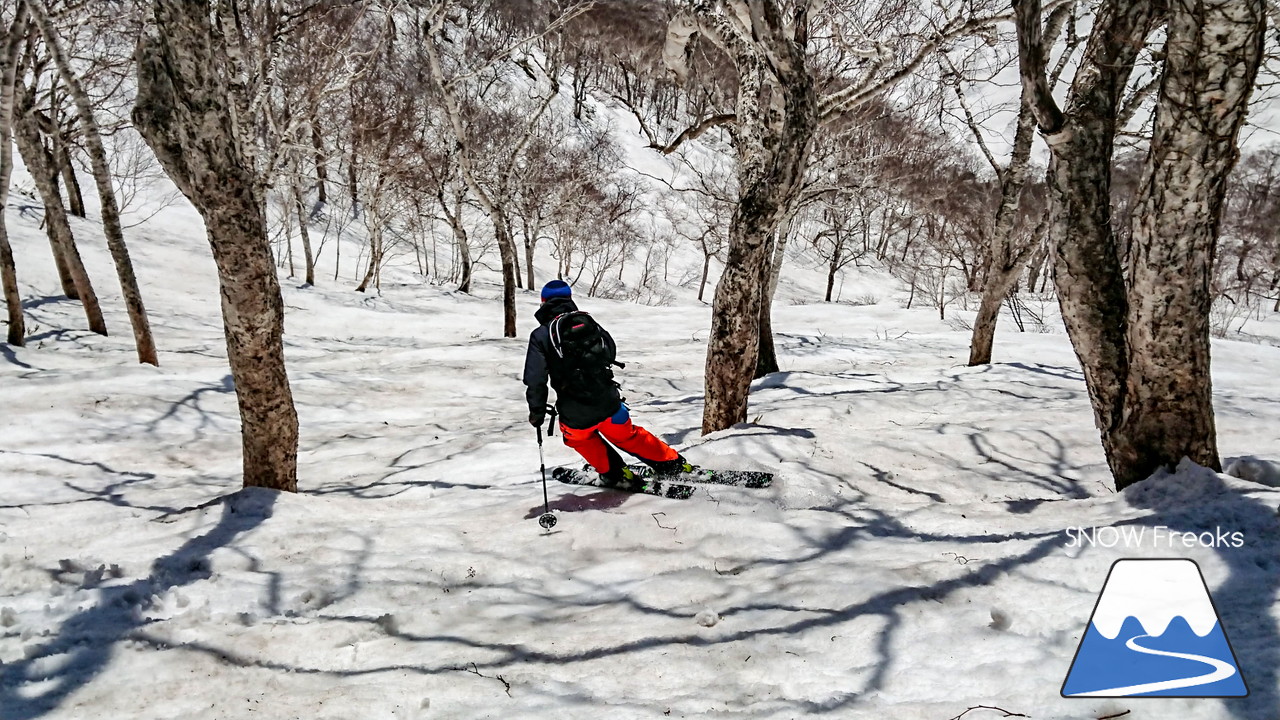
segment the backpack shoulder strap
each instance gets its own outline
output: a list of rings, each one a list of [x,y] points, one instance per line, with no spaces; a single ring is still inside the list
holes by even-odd
[[[564,359],[564,353],[560,337],[560,322],[568,316],[582,311],[571,311],[555,316],[548,325],[552,347],[559,358]]]

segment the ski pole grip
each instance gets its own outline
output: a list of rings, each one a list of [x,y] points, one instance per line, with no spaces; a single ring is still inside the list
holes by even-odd
[[[555,429],[557,414],[557,410],[553,405],[548,407],[549,412],[548,431],[548,437],[554,437]]]
[[[543,438],[542,429],[541,425],[536,426],[537,436],[537,442],[540,447],[543,443]]]

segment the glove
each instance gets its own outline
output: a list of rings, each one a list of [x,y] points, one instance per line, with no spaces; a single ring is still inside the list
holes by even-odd
[[[531,426],[539,427],[542,425],[545,419],[546,415],[545,409],[531,409],[529,415],[529,422]]]

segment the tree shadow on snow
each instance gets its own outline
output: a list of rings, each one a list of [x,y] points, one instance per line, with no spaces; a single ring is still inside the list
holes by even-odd
[[[223,498],[222,515],[217,524],[204,534],[190,539],[171,554],[155,560],[148,576],[127,584],[100,588],[98,603],[66,619],[54,639],[26,651],[25,658],[0,668],[0,720],[32,720],[52,712],[73,693],[90,683],[109,666],[115,644],[150,622],[145,613],[164,592],[210,577],[209,555],[216,549],[229,546],[239,537],[257,527],[270,515],[279,493],[261,488],[247,488]]]
[[[0,358],[2,358],[7,362],[20,368],[30,370],[36,369],[31,365],[18,359],[17,355],[9,344],[4,343],[0,345]]]

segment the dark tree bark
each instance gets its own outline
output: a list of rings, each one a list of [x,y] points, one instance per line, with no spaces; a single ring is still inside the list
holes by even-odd
[[[318,124],[313,122],[311,136],[316,177],[317,204],[322,207],[328,203],[327,194],[328,176],[327,159],[324,148],[323,138],[320,132]]]
[[[447,221],[453,233],[460,260],[460,276],[458,292],[469,294],[471,290],[472,272],[472,263],[469,244],[469,240],[463,220],[463,204],[466,192],[466,187],[463,183],[453,182],[452,194],[453,210],[450,210],[449,201],[445,193],[445,187],[443,183],[438,187],[437,198]]]
[[[62,274],[64,268],[71,287],[68,296],[81,301],[90,331],[103,335],[108,334],[98,298],[78,250],[58,188],[56,163],[41,141],[38,124],[34,117],[34,92],[24,88],[15,110],[13,125],[18,148],[41,196],[45,211],[45,223],[55,258]]]
[[[831,302],[833,294],[836,276],[843,264],[844,236],[844,231],[837,229],[833,232],[834,236],[834,240],[828,267],[827,280],[824,297],[824,302]]]
[[[709,276],[710,265],[715,253],[709,251],[707,245],[706,234],[705,232],[700,240],[704,258],[702,266],[697,299],[702,303],[704,300],[705,289]]]
[[[1235,162],[1238,131],[1256,76],[1265,21],[1262,0],[1231,0],[1213,5],[1174,3],[1169,6],[1168,54],[1158,102],[1156,128],[1133,221],[1133,243],[1127,287],[1110,210],[1111,161],[1121,96],[1137,55],[1164,9],[1149,0],[1105,0],[1100,7],[1064,113],[1044,89],[1044,48],[1039,47],[1039,0],[1015,2],[1023,86],[1035,91],[1036,116],[1053,152],[1049,181],[1055,283],[1068,332],[1082,366],[1106,456],[1119,489],[1143,479],[1158,468],[1174,465],[1184,456],[1211,468],[1218,468],[1209,384],[1208,267],[1216,237],[1226,174]]]
[[[203,215],[219,276],[225,334],[242,423],[244,484],[288,491],[297,490],[298,424],[283,354],[283,303],[268,240],[262,199],[257,196],[252,169],[232,120],[230,84],[222,74],[228,66],[224,43],[211,25],[209,3],[190,0],[154,0],[150,15],[150,26],[137,45],[138,96],[132,119],[168,174]]]
[[[1111,215],[1110,198],[1112,156],[1121,96],[1146,37],[1155,23],[1156,9],[1150,0],[1106,0],[1098,8],[1094,26],[1070,92],[1065,113],[1057,108],[1043,81],[1045,51],[1039,48],[1040,9],[1038,0],[1023,0],[1014,6],[1018,13],[1020,64],[1024,87],[1032,88],[1037,122],[1053,150],[1048,179],[1050,207],[1050,236],[1054,249],[1054,276],[1065,325],[1083,370],[1095,417],[1110,457],[1109,436],[1118,422],[1122,389],[1127,368],[1125,345],[1128,304]]]
[[[757,359],[753,379],[758,379],[780,371],[772,331],[772,305],[776,283],[771,281],[776,258],[779,251],[779,236],[784,232],[782,227],[771,236],[767,252],[770,261],[761,266],[761,277],[762,291],[760,299]]]
[[[759,349],[755,378],[760,378],[766,375],[780,371],[772,330],[772,307],[779,281],[782,266],[785,262],[786,250],[794,219],[794,212],[782,222],[773,237],[770,250],[771,262],[767,268],[764,280],[764,291],[761,303]]]
[[[78,300],[79,296],[65,258],[59,250],[59,240],[53,227],[47,220],[48,214],[46,206],[46,221],[44,225],[47,236],[49,240],[57,274],[59,278],[59,283],[65,297],[74,300]]]
[[[525,252],[525,262],[527,277],[527,288],[531,290],[536,289],[535,280],[534,258],[538,239],[542,229],[540,221],[536,219],[531,225],[527,217],[522,217],[521,222],[524,248]]]

